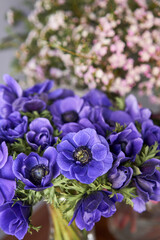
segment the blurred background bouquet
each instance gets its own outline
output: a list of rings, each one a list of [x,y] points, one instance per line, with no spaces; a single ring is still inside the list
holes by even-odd
[[[24,40],[21,44],[16,57],[16,65],[19,70],[23,71],[29,80],[36,81],[38,79],[42,81],[46,78],[55,79],[57,84],[64,83],[68,83],[74,87],[83,88],[98,88],[124,95],[135,89],[138,90],[139,94],[149,96],[152,103],[160,103],[159,97],[160,75],[160,25],[159,6],[158,1],[120,0],[76,0],[38,0],[26,20],[28,28],[23,37]],[[8,11],[7,16],[9,23],[14,24],[20,15],[18,12]]]

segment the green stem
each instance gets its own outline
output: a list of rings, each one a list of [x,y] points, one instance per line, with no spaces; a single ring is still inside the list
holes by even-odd
[[[55,239],[61,239],[61,233],[58,222],[55,216],[54,215],[53,207],[51,206],[50,205],[50,209],[51,217],[53,222],[54,228],[54,235]]]
[[[76,226],[74,222],[71,226],[68,226],[68,222],[64,219],[63,218],[61,213],[59,209],[56,208],[51,205],[50,204],[51,215],[54,227],[54,236],[55,240],[75,240],[86,239],[86,235],[84,231],[80,231]]]

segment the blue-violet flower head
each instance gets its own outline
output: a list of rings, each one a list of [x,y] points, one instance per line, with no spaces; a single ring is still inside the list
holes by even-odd
[[[83,183],[87,184],[91,183],[98,177],[106,173],[112,166],[113,158],[111,153],[109,149],[109,146],[105,138],[100,135],[98,135],[94,129],[87,128],[75,133],[70,133],[63,137],[61,143],[57,145],[57,149],[58,153],[57,162],[61,170],[61,173],[66,177],[70,179],[75,179]]]
[[[125,100],[126,107],[125,112],[129,114],[134,122],[137,121],[140,123],[141,123],[149,119],[151,115],[151,111],[149,109],[145,108],[140,108],[138,105],[138,103],[136,97],[134,95],[130,94]]]
[[[143,145],[143,141],[140,134],[137,129],[133,123],[130,123],[123,131],[116,133],[112,133],[109,137],[109,139],[111,151],[114,155],[115,159],[117,159],[117,157],[122,151],[124,154],[124,159],[129,159],[133,161],[135,160],[137,154],[140,152]]]
[[[23,94],[24,97],[28,97],[28,96],[36,94],[38,95],[44,93],[48,93],[49,91],[53,86],[53,84],[54,82],[48,79],[42,83],[35,84],[34,86],[25,90]]]
[[[147,160],[140,168],[141,174],[138,175],[134,177],[135,187],[136,185],[137,193],[138,197],[133,199],[134,206],[134,210],[138,212],[141,212],[145,210],[145,203],[149,201],[149,200],[160,201],[160,174],[159,170],[156,169],[156,167],[160,167],[160,163],[159,159],[154,158]]]
[[[112,188],[116,189],[120,189],[127,186],[131,181],[133,173],[133,169],[130,167],[123,166],[121,163],[121,161],[123,158],[118,157],[116,161],[114,162],[113,166],[109,171],[107,175],[108,180],[112,183]]]
[[[86,101],[92,106],[110,107],[111,105],[111,103],[109,99],[106,94],[101,91],[96,89],[93,89],[91,90],[82,98]]]
[[[37,151],[39,146],[41,146],[42,151],[43,150],[47,147],[55,143],[55,139],[53,137],[53,128],[51,124],[48,119],[44,118],[36,118],[30,123],[29,128],[30,130],[31,131],[27,132],[26,137],[28,143],[33,149]]]
[[[158,148],[156,149],[160,150],[160,127],[153,124],[152,120],[147,120],[149,121],[145,121],[142,125],[142,134],[145,145],[146,143],[149,146],[151,146],[155,144],[155,142],[158,142]],[[160,155],[160,153],[157,154]]]
[[[7,85],[0,84],[0,117],[3,118],[7,118],[10,113],[12,113],[12,104],[17,98],[21,97],[23,92],[19,84],[10,76],[6,74],[3,77],[4,81],[6,84]]]
[[[82,129],[79,125],[79,121],[83,118],[87,118],[85,117],[88,116],[88,112],[90,108],[90,106],[85,104],[83,99],[82,99],[77,96],[73,97],[67,97],[67,98],[55,101],[50,107],[50,109],[49,109],[53,117],[53,121],[54,123],[61,132],[62,130],[63,136],[67,134],[68,133],[68,129],[70,129],[69,131],[73,130],[78,128],[79,130]]]
[[[14,112],[10,114],[7,119],[0,119],[0,139],[1,141],[6,140],[4,141],[12,143],[18,138],[23,138],[24,134],[27,132],[28,124],[28,120],[27,116],[23,116],[22,118],[19,112]]]
[[[45,151],[43,155],[43,157],[39,156],[37,153],[31,152],[28,156],[24,153],[20,153],[14,161],[13,167],[13,171],[17,179],[21,180],[25,185],[25,189],[31,189],[36,191],[40,191],[47,188],[52,186],[51,180],[59,175],[59,168],[56,162],[57,154],[57,153],[56,149],[52,147],[48,147]]]
[[[27,232],[29,227],[29,218],[31,214],[31,206],[27,206],[22,204],[21,202],[15,202],[17,203],[12,202],[8,202],[1,206],[0,207],[0,227],[5,233],[9,235],[13,235],[20,240],[22,240]]]
[[[75,220],[77,227],[81,230],[85,229],[89,231],[94,227],[95,223],[99,221],[101,217],[102,216],[107,218],[112,216],[116,211],[115,203],[117,202],[121,202],[123,200],[123,196],[121,194],[117,193],[114,197],[110,198],[111,192],[103,191],[97,191],[85,197],[77,203],[73,217],[69,224],[70,224]]]
[[[12,170],[13,162],[13,160],[11,156],[8,156],[8,150],[7,146],[5,142],[2,142],[0,146],[0,205],[2,205],[6,202],[11,201],[14,196],[16,187],[16,184],[15,177]]]

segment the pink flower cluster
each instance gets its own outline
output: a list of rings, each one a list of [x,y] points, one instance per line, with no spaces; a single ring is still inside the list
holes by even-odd
[[[77,6],[72,7],[68,4],[68,0],[59,0],[54,1],[48,0],[40,0],[35,3],[35,8],[29,16],[29,21],[34,25],[25,42],[20,47],[19,61],[28,77],[33,78],[41,77],[42,80],[47,77],[60,81],[68,82],[74,85],[82,86],[86,85],[90,88],[96,87],[123,95],[127,94],[134,88],[138,88],[140,95],[148,95],[153,102],[160,103],[160,16],[158,12],[158,6],[151,1],[143,0],[135,0],[131,1],[127,0],[97,0],[77,1]],[[36,42],[36,48],[33,47]]]

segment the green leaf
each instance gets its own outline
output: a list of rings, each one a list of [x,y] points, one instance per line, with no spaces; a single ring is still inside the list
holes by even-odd
[[[123,188],[119,190],[119,194],[120,192],[123,196],[124,197],[123,201],[127,202],[125,203],[128,204],[133,207],[133,205],[132,198],[136,198],[137,197],[136,192],[136,188],[134,187],[125,187],[127,188]]]
[[[125,108],[125,98],[121,97],[116,97],[115,100],[115,102],[117,109],[122,110],[126,109]]]
[[[138,131],[141,133],[142,127],[141,129],[141,124],[137,121],[135,121],[135,125]]]
[[[32,236],[32,231],[35,230],[36,232],[40,232],[39,231],[41,228],[41,226],[33,226],[30,222],[29,225],[28,231]]]
[[[116,122],[114,132],[118,133],[121,132],[126,128],[126,124],[122,125],[120,125],[120,124]]]
[[[58,203],[56,198],[54,186],[49,188],[48,188],[44,190],[44,200],[49,204],[53,204],[54,203],[57,207],[58,205]]]
[[[40,201],[41,201],[44,195],[43,191],[26,190],[24,188],[25,184],[19,180],[17,182],[17,188],[15,193],[16,199],[15,197],[14,202],[20,201],[26,203],[24,204],[32,205],[30,206],[34,205]]]
[[[160,150],[157,150],[158,146],[158,142],[154,142],[156,143],[150,147],[148,146],[143,146],[143,147],[139,155],[136,156],[136,158],[135,162],[136,166],[140,167],[143,163],[150,159],[154,158],[158,158],[159,160],[159,156],[157,156],[157,152],[158,154],[160,151]]]
[[[57,129],[55,129],[54,132],[54,137],[59,137],[61,135],[62,131],[60,131]],[[60,144],[60,139],[56,141],[59,141]]]
[[[12,155],[14,159],[16,158],[17,154],[22,153],[22,152],[28,155],[32,150],[30,146],[28,144],[26,140],[27,139],[17,138],[19,139],[15,139],[15,142],[11,144],[10,143],[9,150],[10,155]]]
[[[156,170],[160,171],[160,167],[156,167]]]
[[[20,112],[22,116],[27,116],[28,118],[29,123],[33,121],[34,119],[39,118],[47,118],[50,122],[52,121],[52,117],[51,113],[47,110],[45,110],[40,113],[36,111],[30,112],[24,112],[22,111]]]
[[[141,172],[139,168],[137,166],[133,165],[132,169],[133,167],[133,176],[136,176],[141,174]]]

